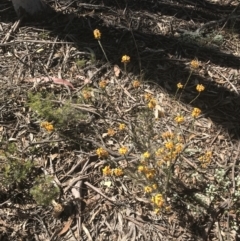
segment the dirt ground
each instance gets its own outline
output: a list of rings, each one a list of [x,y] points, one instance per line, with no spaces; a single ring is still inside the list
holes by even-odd
[[[239,49],[240,11],[238,1],[144,0],[101,0],[82,1],[46,0],[47,4],[53,9],[52,13],[40,18],[26,18],[19,20],[10,2],[2,1],[0,5],[0,161],[3,167],[6,161],[2,155],[12,142],[16,146],[11,158],[28,159],[35,163],[30,179],[20,184],[0,185],[0,240],[8,241],[27,240],[45,241],[62,240],[174,240],[178,241],[203,240],[239,240],[239,199],[235,200],[233,194],[238,188],[236,178],[239,174],[240,128],[240,88],[239,79],[240,53]],[[177,105],[173,100],[178,82],[185,82],[192,75],[178,104],[185,111],[189,113],[191,108],[197,106],[202,110],[203,115],[191,137],[199,149],[209,148],[215,152],[214,159],[206,170],[200,171],[204,178],[202,182],[189,183],[194,171],[198,171],[189,154],[178,175],[181,182],[173,185],[168,202],[177,193],[178,201],[172,203],[171,212],[155,215],[140,186],[128,177],[122,180],[110,180],[115,186],[110,188],[100,171],[106,162],[98,159],[95,150],[104,143],[111,155],[115,158],[119,156],[113,143],[104,139],[105,124],[118,122],[114,110],[121,112],[121,122],[130,123],[133,117],[129,114],[136,107],[139,94],[129,87],[129,81],[137,79],[143,82],[144,89],[164,99],[162,105],[167,113],[177,113]],[[40,117],[27,105],[29,92],[36,93],[53,93],[59,105],[70,99],[75,107],[84,112],[84,118],[76,124],[68,122],[64,128],[58,126],[58,131],[51,134],[42,131],[40,127]],[[56,205],[41,206],[37,204],[29,193],[35,175],[51,174],[61,191]],[[230,182],[216,199],[204,208],[198,203],[193,201],[192,196],[203,192],[209,182],[222,186],[214,180],[218,168],[224,170],[224,178]],[[104,98],[95,105],[74,102],[81,91],[86,87],[97,89],[99,81],[105,79],[110,80],[112,97],[111,101]],[[188,104],[196,97],[192,87],[201,82],[207,89],[192,104]],[[98,42],[93,36],[93,29],[101,30],[101,43],[108,59],[107,61]],[[124,55],[131,56],[131,61],[127,65],[127,76],[123,72],[124,67],[120,58]],[[195,59],[200,63],[199,70],[191,72],[190,62]],[[141,150],[134,147],[129,159],[137,158]],[[159,132],[166,128],[158,123]],[[116,79],[122,85],[113,87]],[[63,210],[57,214],[58,203]],[[173,125],[168,118],[165,126]],[[0,177],[4,178],[4,169],[1,169]],[[196,207],[197,211],[189,207],[188,203]]]

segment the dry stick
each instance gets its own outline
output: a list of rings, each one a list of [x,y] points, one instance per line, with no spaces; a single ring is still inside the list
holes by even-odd
[[[6,43],[0,43],[0,47],[2,47],[10,45],[15,45],[17,44],[26,42],[31,43],[40,43],[49,45],[50,44],[76,44],[73,42],[63,42],[65,41],[61,42],[49,41],[33,40],[14,40],[14,41]]]
[[[212,213],[210,213],[210,221],[205,230],[205,235],[204,240],[206,240],[207,241],[208,239],[209,234],[213,226],[217,219],[223,215],[225,208],[230,206],[231,200],[232,199],[227,199],[227,200],[222,202],[219,206],[212,211]]]
[[[217,220],[216,224],[218,233],[219,240],[222,241],[223,241],[220,228],[219,222]]]
[[[5,42],[7,42],[9,39],[12,33],[14,33],[19,26],[23,18],[22,16],[19,20],[14,23],[10,30],[6,35],[1,42],[1,45],[0,46],[3,46]]]
[[[83,200],[82,189],[83,181],[79,181],[78,184],[79,184],[78,186],[80,195],[80,202],[78,202],[79,206],[80,213],[82,210],[82,202],[81,200]],[[79,215],[77,222],[77,224],[78,236],[81,237],[82,231],[82,220],[83,222],[82,217],[82,215]]]
[[[84,184],[91,188],[93,190],[98,193],[110,202],[115,205],[119,205],[117,203],[112,200],[104,194],[97,188],[92,185],[88,182],[84,182]]]
[[[225,77],[222,73],[214,69],[213,69],[216,73],[222,76],[232,87],[236,93],[236,94],[240,94],[239,93],[237,89],[229,80],[229,78]]]
[[[58,35],[55,39],[54,43],[52,44],[51,51],[49,56],[48,61],[46,65],[46,69],[49,69],[49,66],[54,53],[54,47],[55,49],[56,40],[58,39]]]
[[[87,178],[87,176],[88,178],[90,174],[85,174],[87,175],[81,175],[71,180],[67,187],[64,189],[64,193],[66,193],[75,183],[79,181]]]

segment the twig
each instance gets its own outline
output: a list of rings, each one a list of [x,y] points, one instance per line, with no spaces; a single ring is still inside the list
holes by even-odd
[[[26,40],[22,39],[24,40],[15,40],[11,42],[5,43],[0,43],[0,47],[8,46],[9,45],[15,45],[21,43],[27,42],[32,43],[40,43],[48,45],[51,44],[76,44],[73,42],[63,42],[49,41],[33,40]]]
[[[49,66],[51,62],[52,57],[54,53],[54,48],[56,44],[57,41],[56,40],[58,39],[58,35],[55,39],[54,43],[52,44],[51,51],[49,56],[48,61],[46,65],[46,69],[49,69]]]
[[[112,200],[104,194],[97,188],[92,185],[88,182],[84,182],[84,184],[91,188],[93,190],[98,193],[110,202],[115,205],[117,205],[117,203]]]
[[[6,35],[1,42],[0,46],[4,46],[5,42],[7,42],[11,36],[12,32],[13,34],[19,26],[23,18],[22,16],[20,19],[13,24],[10,30]]]

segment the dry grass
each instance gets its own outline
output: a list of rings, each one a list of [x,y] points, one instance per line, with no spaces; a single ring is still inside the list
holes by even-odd
[[[239,11],[234,4],[223,7],[224,3],[206,4],[205,8],[199,3],[177,1],[174,5],[167,1],[159,1],[150,6],[145,0],[138,4],[130,1],[128,7],[117,1],[113,6],[111,1],[102,6],[96,1],[76,7],[74,3],[64,11],[43,22],[25,21],[11,29],[16,18],[9,3],[1,3],[4,10],[0,20],[0,28],[0,81],[2,85],[0,92],[0,148],[1,174],[2,183],[0,187],[0,240],[190,240],[237,240],[239,221],[239,117],[239,62],[238,37],[239,22],[233,13]],[[30,190],[45,191],[56,186],[61,191],[55,200],[47,198],[48,204],[42,207],[33,197]],[[29,161],[34,165],[30,173],[20,172]],[[95,40],[92,31],[97,28],[101,31],[101,39]],[[47,180],[33,190],[37,176]],[[151,197],[161,193],[160,202],[152,202]],[[196,107],[202,112],[193,119],[192,112]],[[199,95],[196,86],[201,84],[206,88]],[[176,146],[181,146],[180,150],[173,155]],[[176,123],[176,116],[184,117],[184,122],[179,119]],[[182,90],[177,88],[179,81],[183,86]],[[142,173],[140,166],[149,170]],[[108,167],[115,171],[115,176],[109,171]],[[205,34],[196,35],[204,29]],[[158,187],[152,191],[153,183]],[[59,0],[58,6],[65,7]],[[166,132],[172,134],[166,138]]]

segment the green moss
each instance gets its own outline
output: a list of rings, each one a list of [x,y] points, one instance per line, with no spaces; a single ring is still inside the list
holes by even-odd
[[[72,105],[71,101],[67,101],[63,104],[60,104],[56,103],[54,96],[52,94],[40,93],[35,94],[29,93],[28,96],[28,100],[29,98],[28,104],[31,108],[31,109],[35,111],[43,118],[51,122],[53,122],[54,126],[61,128],[65,128],[70,125],[76,125],[80,120],[84,120],[87,119],[87,115],[80,111],[75,109]]]
[[[3,167],[3,183],[6,185],[10,185],[15,183],[18,184],[28,178],[30,173],[33,166],[33,164],[28,160],[22,160],[9,157],[8,158],[7,156],[6,161]]]
[[[52,200],[57,199],[60,193],[60,191],[58,187],[54,185],[53,178],[49,176],[41,176],[36,178],[36,184],[31,188],[30,192],[36,202],[40,205],[50,205],[52,201]]]

